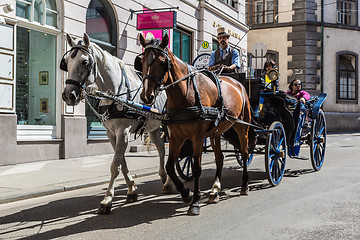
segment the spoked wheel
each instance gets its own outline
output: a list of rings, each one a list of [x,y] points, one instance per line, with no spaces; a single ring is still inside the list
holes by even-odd
[[[236,152],[236,159],[240,166],[241,167],[243,167],[244,166],[242,158],[240,153],[238,152]],[[251,153],[249,156],[248,160],[247,161],[247,166],[249,166],[253,159],[253,155],[255,154]]]
[[[194,163],[193,154],[193,145],[191,141],[190,140],[186,140],[181,148],[178,158],[176,162],[176,168],[178,173],[181,178],[187,181],[189,181],[193,179],[193,167]]]
[[[277,185],[281,182],[285,169],[287,144],[286,143],[286,137],[285,132],[283,126],[280,122],[276,121],[271,124],[269,130],[275,130],[267,135],[265,153],[265,166],[269,183],[273,186]]]
[[[193,155],[189,155],[191,156],[186,156],[182,158],[178,158],[178,160],[176,163],[176,168],[178,173],[181,178],[187,181],[191,181],[193,178],[193,166],[194,162]]]
[[[320,110],[317,118],[313,120],[311,126],[310,147],[310,151],[311,161],[313,168],[315,171],[319,171],[323,165],[325,152],[326,142],[326,125],[325,116],[322,110]]]

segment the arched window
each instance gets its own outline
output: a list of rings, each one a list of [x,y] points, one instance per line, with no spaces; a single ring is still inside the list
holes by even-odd
[[[338,52],[337,55],[337,101],[346,100],[357,101],[358,95],[358,67],[357,69],[358,63],[358,56],[356,53],[348,52]]]
[[[17,0],[16,3],[16,16],[27,19],[31,22],[37,22],[41,24],[42,25],[47,25],[55,27],[57,27],[57,18],[58,12],[57,14],[56,0]]]
[[[107,1],[103,0],[91,0],[86,15],[86,33],[90,36],[91,40],[99,45],[102,49],[106,50],[112,54],[112,55],[116,55],[117,36],[116,21],[113,11],[110,5]]]
[[[86,32],[89,36],[92,42],[93,42],[100,46],[102,49],[107,51],[116,57],[117,51],[117,30],[116,19],[110,4],[107,0],[91,0],[88,7],[86,15]],[[106,131],[102,124],[99,122],[89,106],[86,104],[86,112],[88,135],[88,139],[101,139],[106,138]],[[91,104],[95,107],[98,103],[98,100],[90,99]]]

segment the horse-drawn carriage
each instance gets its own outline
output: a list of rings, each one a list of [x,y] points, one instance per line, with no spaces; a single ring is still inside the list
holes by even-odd
[[[279,184],[284,173],[287,152],[290,157],[298,157],[300,148],[304,141],[310,144],[312,164],[315,170],[320,170],[324,159],[326,139],[326,125],[324,115],[320,108],[327,94],[323,94],[310,100],[306,106],[298,104],[291,112],[285,105],[284,93],[277,91],[265,91],[258,82],[234,76],[230,77],[222,76],[216,77],[209,71],[197,70],[183,62],[167,49],[169,39],[166,34],[161,42],[157,40],[146,41],[140,34],[140,41],[145,51],[136,58],[135,67],[142,72],[141,80],[120,60],[103,51],[84,34],[83,40],[76,42],[67,34],[67,39],[71,48],[62,58],[60,68],[69,73],[63,93],[63,100],[69,105],[77,105],[81,100],[91,96],[87,91],[88,86],[96,82],[102,98],[101,103],[106,109],[103,113],[93,112],[103,121],[115,153],[111,168],[111,177],[108,188],[99,208],[99,213],[109,213],[114,195],[114,182],[121,169],[128,187],[127,201],[132,202],[137,200],[137,187],[127,167],[124,153],[131,133],[135,133],[141,128],[150,132],[150,136],[157,147],[160,158],[159,174],[164,184],[163,192],[171,192],[170,178],[180,193],[184,202],[191,203],[187,214],[194,215],[199,214],[201,162],[202,144],[204,137],[210,137],[216,164],[216,176],[209,198],[209,202],[215,202],[219,200],[218,194],[221,189],[221,173],[224,159],[220,141],[221,133],[234,147],[234,152],[245,160],[237,158],[243,169],[240,195],[248,195],[248,177],[247,167],[251,160],[256,139],[259,145],[265,145],[259,150],[265,153],[266,170],[270,184],[275,185]],[[170,132],[169,145],[169,155],[166,165],[166,174],[164,167],[164,145],[159,136],[160,121],[165,121]],[[194,186],[193,193],[179,180],[174,167],[177,163],[179,172],[189,177],[190,171],[194,174]],[[190,149],[183,146],[189,138],[194,152],[184,154],[188,161],[189,171],[184,171],[185,169],[178,160],[180,149]],[[304,138],[302,133],[311,120],[310,138]],[[166,91],[167,99],[165,115],[161,110],[164,105],[162,90]],[[132,117],[133,113],[139,113],[144,118]],[[121,117],[114,117],[119,110]],[[144,105],[155,105],[156,109]]]
[[[310,159],[314,170],[319,171],[323,164],[325,152],[326,140],[326,123],[323,111],[320,109],[326,97],[325,93],[313,97],[304,104],[288,96],[282,91],[266,88],[260,78],[246,79],[245,74],[239,73],[226,73],[224,74],[240,81],[246,88],[251,103],[253,123],[259,127],[254,131],[257,133],[257,146],[247,161],[248,166],[253,158],[253,154],[264,154],[265,160],[265,167],[269,183],[274,186],[279,184],[284,174],[285,169],[286,157],[302,159],[306,160],[308,158],[300,156],[300,150],[302,145],[306,144],[310,146]],[[180,177],[187,181],[193,179],[192,170],[193,162],[191,145],[187,142],[187,147],[182,149],[176,166]],[[238,151],[234,150],[227,150],[235,153],[240,166],[244,165]]]

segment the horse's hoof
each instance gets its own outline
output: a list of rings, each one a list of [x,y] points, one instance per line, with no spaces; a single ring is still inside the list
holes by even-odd
[[[240,195],[248,195],[249,193],[249,188],[247,187],[241,187]]]
[[[137,201],[138,195],[137,193],[133,193],[131,194],[127,194],[126,202],[128,203],[132,203]]]
[[[193,194],[190,190],[189,193],[187,196],[182,196],[183,202],[186,203],[190,203],[191,202],[193,197]]]
[[[210,203],[218,203],[219,201],[219,194],[217,193],[211,193],[209,194],[208,203],[212,204]]]
[[[165,194],[171,194],[172,192],[172,186],[170,185],[166,185],[168,186],[164,186],[162,190],[162,193]]]
[[[99,213],[97,214],[110,214],[112,205],[112,202],[110,202],[106,205],[101,203],[99,207],[97,212]]]
[[[192,216],[199,215],[200,213],[200,207],[197,201],[196,203],[192,204],[189,208],[187,212],[188,215]]]

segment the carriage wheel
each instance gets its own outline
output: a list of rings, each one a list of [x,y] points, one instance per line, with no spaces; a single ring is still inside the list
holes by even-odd
[[[241,167],[243,167],[243,161],[240,153],[238,152],[236,152],[236,159],[240,166]],[[248,160],[247,161],[247,166],[249,166],[253,159],[254,154],[252,152],[249,156]]]
[[[319,171],[323,165],[325,152],[326,142],[326,125],[325,116],[322,110],[320,110],[317,118],[313,120],[311,126],[310,147],[310,151],[311,161],[313,168],[315,171]]]
[[[193,180],[193,168],[194,160],[192,155],[181,158],[178,158],[178,160],[176,163],[176,168],[178,173],[181,178],[187,181],[189,181]]]
[[[281,181],[285,170],[286,156],[286,137],[285,132],[283,126],[280,122],[276,121],[271,124],[269,130],[276,130],[267,135],[265,153],[265,166],[269,183],[273,186],[278,185]]]

